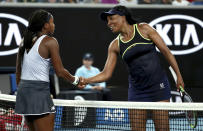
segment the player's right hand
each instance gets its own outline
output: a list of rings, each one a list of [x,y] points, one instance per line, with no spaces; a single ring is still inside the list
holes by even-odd
[[[83,89],[84,89],[84,88],[86,85],[85,78],[81,77],[78,79],[80,79],[79,84],[77,86],[78,88]]]

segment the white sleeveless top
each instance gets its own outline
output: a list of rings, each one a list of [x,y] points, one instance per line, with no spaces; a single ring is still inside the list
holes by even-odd
[[[44,81],[49,82],[49,75],[50,63],[50,59],[46,59],[41,57],[38,51],[39,47],[40,44],[44,37],[45,39],[46,35],[42,35],[44,36],[39,37],[37,41],[35,42],[33,46],[27,54],[27,51],[25,50],[24,54],[22,67],[21,78],[23,80],[31,80]]]

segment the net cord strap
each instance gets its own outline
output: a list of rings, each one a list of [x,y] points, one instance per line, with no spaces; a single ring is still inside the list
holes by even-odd
[[[159,110],[189,110],[202,111],[203,109],[203,103],[176,103],[158,102],[134,102],[110,101],[91,101],[85,100],[87,101],[75,100],[67,100],[57,99],[53,99],[55,106],[59,106],[76,107],[85,107],[104,108],[118,108],[137,109],[145,109],[154,110],[152,109]],[[16,98],[16,96],[12,95],[0,94],[0,100],[13,101],[15,102]]]

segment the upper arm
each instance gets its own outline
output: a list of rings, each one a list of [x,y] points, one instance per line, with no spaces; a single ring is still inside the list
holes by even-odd
[[[19,84],[21,75],[21,69],[22,71],[21,67],[22,69],[21,65],[23,63],[21,63],[23,58],[22,54],[23,56],[24,52],[22,46],[23,41],[22,41],[19,48],[17,55],[16,62],[16,80],[17,86]]]
[[[16,73],[22,72],[21,71],[21,62],[23,58],[22,59],[22,55],[24,55],[23,46],[23,40],[22,40],[20,45],[19,48],[17,55],[16,62]]]
[[[112,76],[112,71],[113,73],[117,60],[117,56],[119,51],[118,44],[118,40],[113,40],[115,41],[112,41],[109,47],[108,51],[108,55],[105,66],[102,72],[97,75],[93,77],[88,78],[86,79],[86,83],[96,83],[103,82],[107,80]]]
[[[20,46],[19,49],[19,50],[17,54],[16,63],[16,73],[19,73],[21,69],[21,65],[19,64],[21,64],[20,59],[20,51],[22,50]]]
[[[59,53],[59,45],[56,39],[55,39],[51,37],[50,36],[46,42],[46,46],[47,45],[49,51],[49,55],[50,55],[53,66],[56,72],[56,73],[60,71],[62,68],[63,70],[63,66]]]
[[[140,31],[143,35],[144,36],[149,39],[153,41],[156,46],[162,53],[168,51],[169,51],[169,50],[165,43],[157,31],[149,25],[144,23],[145,24],[139,24],[139,26],[138,26],[140,30]]]
[[[115,67],[117,61],[117,57],[119,52],[118,41],[116,38],[114,41],[113,40],[109,46],[108,51],[108,55],[106,63],[103,71],[108,73],[112,73]]]

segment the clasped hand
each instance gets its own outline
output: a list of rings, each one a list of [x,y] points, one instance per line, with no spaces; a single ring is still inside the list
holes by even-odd
[[[78,79],[80,79],[79,84],[76,86],[81,89],[82,89],[88,84],[85,78],[81,77]]]

